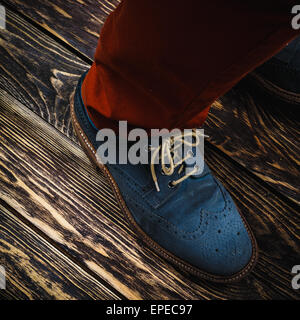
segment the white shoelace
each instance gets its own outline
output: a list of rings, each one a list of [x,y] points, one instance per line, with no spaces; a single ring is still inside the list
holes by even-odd
[[[193,130],[193,131],[176,136],[169,139],[164,139],[161,145],[156,148],[150,148],[154,151],[151,158],[151,163],[150,165],[152,178],[155,184],[157,192],[161,191],[160,190],[157,177],[155,170],[155,161],[161,150],[161,154],[159,158],[161,161],[162,172],[164,175],[171,176],[174,172],[177,167],[180,166],[178,173],[180,174],[184,167],[183,163],[188,159],[194,156],[192,152],[188,152],[186,156],[182,158],[175,164],[175,160],[178,156],[178,152],[176,150],[181,147],[185,144],[191,148],[199,145],[200,141],[199,136],[203,134]],[[180,178],[176,180],[170,181],[169,186],[174,187],[182,182],[192,175],[198,172],[199,168],[196,164],[193,169],[186,174]],[[187,137],[195,138],[195,142],[191,142],[187,141]],[[168,158],[168,164],[167,166],[165,159]]]

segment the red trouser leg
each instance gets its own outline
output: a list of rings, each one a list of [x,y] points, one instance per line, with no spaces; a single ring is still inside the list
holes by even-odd
[[[198,127],[204,122],[211,104],[232,87],[245,75],[282,48],[299,33],[291,28],[291,8],[295,1],[283,0],[272,1],[266,0],[210,0],[206,1],[196,0],[165,0],[161,1],[145,0],[123,0],[116,10],[109,16],[102,29],[94,62],[83,84],[82,91],[84,102],[92,119],[98,128],[114,127],[116,120],[128,120],[129,125],[146,128],[183,128]]]

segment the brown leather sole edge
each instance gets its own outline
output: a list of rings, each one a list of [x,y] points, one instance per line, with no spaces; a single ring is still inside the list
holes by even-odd
[[[85,134],[76,118],[74,110],[74,92],[71,98],[71,117],[73,126],[81,145],[91,161],[94,164],[99,168],[108,179],[111,185],[115,195],[122,210],[133,229],[144,242],[147,245],[163,258],[177,266],[181,269],[195,276],[211,281],[221,283],[228,283],[238,281],[250,273],[254,267],[258,258],[258,249],[256,240],[245,218],[241,215],[243,222],[251,240],[253,249],[251,258],[247,266],[246,266],[239,272],[231,276],[220,276],[207,273],[187,263],[166,250],[150,238],[139,226],[135,221],[122,197],[118,187],[114,179],[105,165],[101,164],[100,159],[97,159],[95,150]]]
[[[294,93],[281,88],[274,84],[268,80],[265,79],[255,72],[253,72],[248,75],[250,80],[254,83],[255,83],[260,87],[266,90],[268,93],[276,96],[283,101],[295,105],[300,104],[300,94]]]

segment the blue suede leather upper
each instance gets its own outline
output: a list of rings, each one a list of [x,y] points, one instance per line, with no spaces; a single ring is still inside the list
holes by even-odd
[[[300,93],[300,37],[297,37],[296,39],[289,43],[286,47],[273,57],[255,70],[255,72],[259,74],[277,86],[285,90],[298,94]]]
[[[191,177],[184,181],[174,188],[168,188],[168,181],[178,179],[178,173],[174,173],[174,177],[162,175],[160,165],[155,165],[161,191],[157,193],[150,171],[150,165],[113,165],[107,164],[108,169],[117,183],[124,200],[138,225],[155,241],[162,247],[194,266],[208,273],[224,276],[234,275],[246,266],[252,257],[252,243],[241,217],[237,210],[235,205],[229,194],[217,179],[213,176],[206,164],[203,171],[198,177]],[[81,97],[81,85],[84,75],[79,82],[76,92],[74,104],[76,117],[86,135],[97,151],[100,142],[96,142],[96,135],[98,131],[89,118]]]

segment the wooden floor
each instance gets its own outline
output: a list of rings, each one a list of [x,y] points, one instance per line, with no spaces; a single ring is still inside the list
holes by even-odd
[[[79,77],[91,64],[99,31],[106,17],[117,5],[116,0],[54,0],[50,1],[34,0],[29,1],[5,0],[6,14],[6,30],[0,29],[0,265],[5,266],[7,277],[7,290],[0,290],[0,299],[299,299],[299,292],[291,288],[291,268],[300,263],[300,221],[299,164],[300,160],[299,125],[299,106],[287,105],[267,96],[246,79],[215,103],[205,127],[209,138],[206,145],[206,160],[216,175],[225,185],[248,220],[256,236],[260,250],[260,259],[254,271],[245,279],[238,283],[222,285],[194,278],[176,269],[142,244],[131,230],[117,203],[106,180],[91,164],[78,144],[70,120],[69,97]]]

